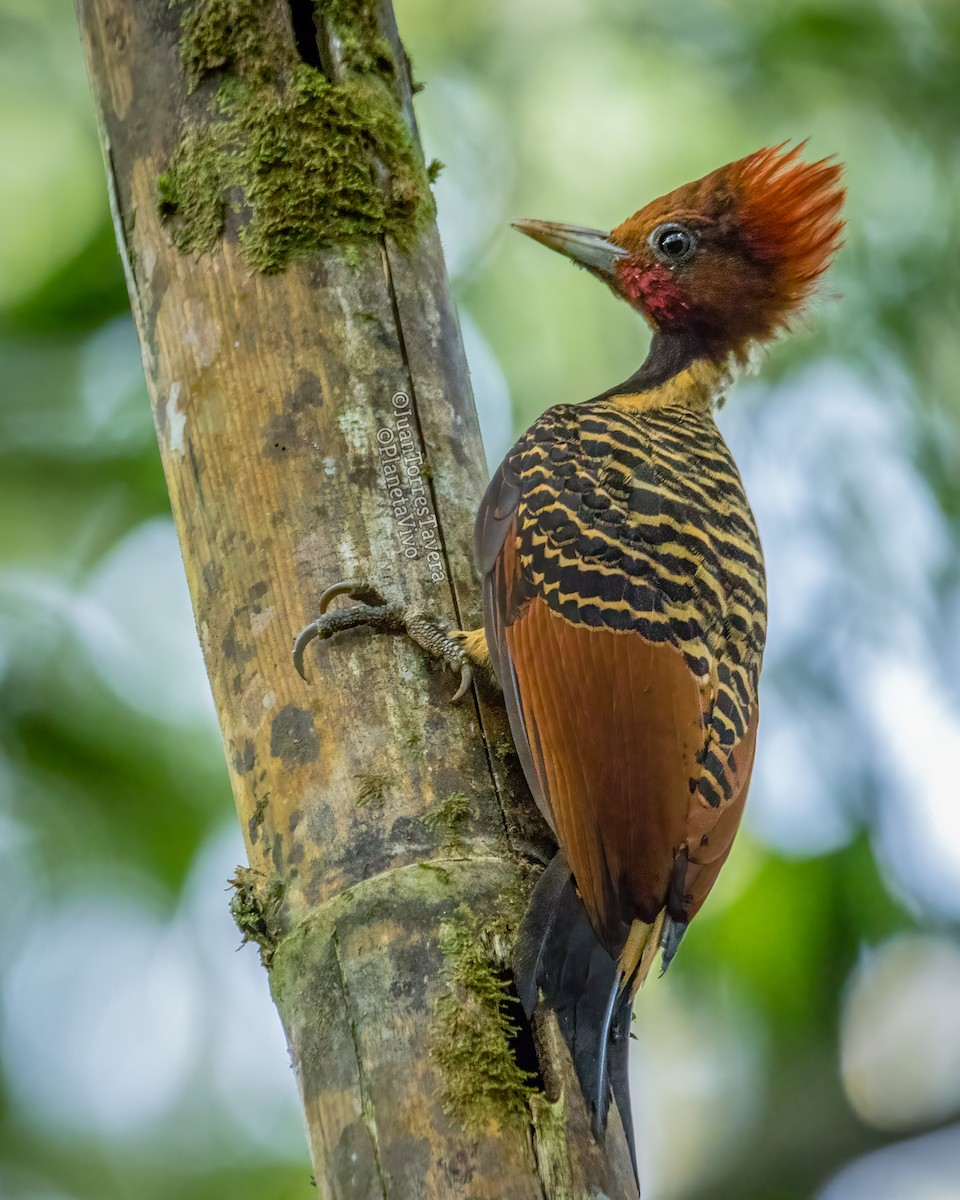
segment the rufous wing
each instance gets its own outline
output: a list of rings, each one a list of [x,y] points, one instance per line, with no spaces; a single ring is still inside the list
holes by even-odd
[[[540,748],[540,788],[547,811],[597,931],[608,947],[620,947],[634,918],[652,922],[665,904],[677,850],[685,844],[690,779],[696,775],[698,754],[704,739],[699,687],[679,652],[668,644],[654,644],[635,634],[572,624],[550,609],[544,599],[536,596],[505,631],[510,661],[519,684],[524,737]]]
[[[484,579],[484,616],[491,662],[502,685],[515,742],[534,797],[558,838],[598,936],[615,956],[635,919],[652,922],[671,897],[676,916],[690,917],[698,910],[727,856],[740,819],[752,764],[756,725],[754,717],[745,736],[721,756],[730,792],[716,808],[706,803],[695,789],[709,724],[710,698],[678,649],[668,642],[653,643],[638,633],[574,623],[557,613],[518,568],[516,525],[521,489],[507,461],[492,480],[478,518],[476,548]]]
[[[523,576],[517,554],[517,510],[523,488],[508,458],[491,481],[476,525],[476,551],[484,578],[484,618],[491,663],[502,687],[518,754],[536,802],[557,836],[595,928],[610,952],[616,956],[636,918],[651,923],[666,904],[676,919],[690,919],[701,906],[726,859],[743,810],[756,740],[756,705],[743,737],[734,745],[714,752],[726,779],[720,804],[708,804],[695,787],[707,743],[713,697],[673,643],[649,641],[638,632],[572,622],[553,609],[536,584]]]

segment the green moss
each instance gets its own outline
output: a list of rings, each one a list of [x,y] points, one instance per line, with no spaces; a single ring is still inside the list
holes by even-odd
[[[390,786],[391,782],[390,778],[383,774],[360,774],[355,776],[358,782],[358,787],[355,799],[356,806],[361,807],[371,805],[377,807],[384,807],[386,789]]]
[[[367,0],[315,0],[315,9],[322,25],[337,34],[339,56],[345,67],[357,72],[378,74],[391,81],[397,72],[392,45],[381,35],[378,25],[376,5]]]
[[[284,892],[283,882],[278,878],[268,879],[258,872],[248,867],[238,866],[229,883],[235,890],[230,902],[230,910],[242,935],[242,944],[252,941],[258,945],[262,963],[267,969],[271,967],[275,950],[282,936],[280,917],[280,907]]]
[[[510,987],[499,970],[482,923],[462,904],[441,932],[441,945],[449,991],[438,999],[431,1028],[431,1053],[442,1073],[442,1094],[445,1110],[458,1119],[468,1135],[477,1136],[485,1129],[510,1124],[525,1128],[530,1122],[529,1098],[534,1094],[531,1074],[518,1067],[511,1044],[519,1029],[510,1014],[511,996]]]
[[[467,796],[462,793],[454,793],[435,810],[423,817],[424,824],[432,831],[444,833],[443,849],[451,853],[462,852],[466,847],[463,834],[466,823],[475,815]]]
[[[424,203],[423,170],[418,164],[409,132],[396,113],[393,100],[381,84],[359,78],[334,86],[308,67],[298,67],[291,88],[278,97],[267,93],[256,106],[244,105],[237,115],[242,129],[241,187],[251,211],[249,222],[240,234],[250,263],[266,272],[280,270],[291,257],[330,243],[352,243],[387,235],[407,246],[426,219],[433,217],[432,202]],[[392,166],[381,184],[375,182],[371,169],[372,158]]]
[[[229,69],[246,78],[269,78],[289,55],[285,50],[280,29],[262,18],[257,0],[202,0],[186,11],[182,23],[180,43],[181,60],[192,91],[210,72]]]
[[[185,132],[178,151],[167,170],[157,178],[158,209],[162,218],[169,223],[174,243],[182,253],[205,253],[213,249],[219,241],[224,229],[226,207],[221,186],[222,164],[221,153],[212,132],[191,129]]]
[[[430,184],[434,184],[437,180],[444,169],[446,164],[435,158],[430,161],[426,168],[426,175]]]
[[[321,27],[334,30],[342,70],[334,82],[296,56],[287,28],[254,0],[198,0],[184,13],[180,52],[191,90],[213,74],[220,82],[203,121],[186,121],[177,150],[157,182],[158,208],[180,250],[196,253],[212,250],[224,231],[228,200],[241,216],[240,240],[245,259],[264,274],[282,270],[291,259],[335,245],[355,260],[359,243],[389,236],[406,249],[435,214],[428,174],[393,90],[395,67],[391,47],[378,33],[375,7],[367,0],[322,0],[317,9]]]
[[[269,78],[275,75],[279,64],[293,62],[295,53],[286,36],[287,28],[277,14],[270,13],[258,0],[195,0],[184,16],[180,42],[181,60],[193,87],[213,71],[230,70],[246,78]],[[321,36],[335,33],[338,63],[343,70],[360,74],[376,74],[391,83],[396,76],[396,63],[392,46],[379,30],[376,4],[370,0],[315,0],[315,23]]]

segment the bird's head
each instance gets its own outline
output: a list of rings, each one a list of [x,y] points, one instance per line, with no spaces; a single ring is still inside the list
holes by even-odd
[[[838,250],[843,223],[839,216],[845,194],[840,182],[841,167],[827,159],[809,164],[800,158],[801,146],[765,148],[716,170],[649,203],[610,232],[541,221],[516,221],[515,228],[586,267],[643,314],[656,333],[680,336],[696,345],[703,354],[718,359],[730,354],[744,362],[753,343],[769,341],[790,326]]]

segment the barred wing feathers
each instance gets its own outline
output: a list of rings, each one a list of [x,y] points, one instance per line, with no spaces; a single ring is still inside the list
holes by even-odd
[[[617,398],[549,409],[511,451],[489,485],[477,522],[476,545],[484,581],[484,618],[491,659],[503,686],[513,734],[534,796],[559,839],[595,929],[612,955],[619,953],[633,920],[652,921],[665,906],[676,920],[688,920],[704,901],[733,842],[749,780],[757,723],[756,687],[765,632],[764,568],[756,530],[735,466],[709,413],[678,407],[639,411]]]

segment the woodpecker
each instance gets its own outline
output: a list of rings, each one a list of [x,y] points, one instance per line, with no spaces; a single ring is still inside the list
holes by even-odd
[[[729,854],[746,799],[757,737],[759,675],[766,631],[765,574],[759,535],[738,471],[712,415],[755,350],[790,329],[840,245],[841,167],[829,161],[804,162],[802,148],[760,149],[648,204],[609,233],[545,221],[517,221],[516,229],[582,265],[643,315],[653,333],[648,355],[637,373],[590,400],[550,407],[509,451],[485,493],[476,524],[486,646],[503,689],[513,734],[535,799],[556,834],[560,853],[539,881],[518,945],[515,965],[520,995],[529,1014],[541,1000],[557,1011],[598,1133],[604,1130],[611,1088],[633,1148],[626,1060],[632,1001],[660,949],[665,970]]]
[[[461,694],[470,683],[472,662],[488,662],[501,685],[516,747],[534,798],[556,836],[558,851],[534,889],[515,952],[514,971],[521,1000],[529,1016],[542,1003],[555,1011],[600,1139],[615,1099],[635,1164],[626,1057],[633,1000],[659,952],[665,970],[730,852],[746,799],[757,737],[759,676],[766,631],[765,573],[759,535],[737,468],[714,420],[714,412],[755,351],[791,329],[841,244],[842,168],[828,159],[810,163],[786,144],[759,150],[649,203],[610,232],[546,221],[516,221],[516,229],[581,265],[640,313],[653,333],[646,360],[627,380],[586,401],[548,407],[510,450],[488,486],[476,520],[475,547],[483,583],[483,630],[443,634],[421,613],[387,604],[369,584],[335,585],[320,604],[345,591],[361,604],[357,609],[327,614],[302,632],[295,651],[299,670],[307,641],[362,622],[405,631],[461,673]]]

